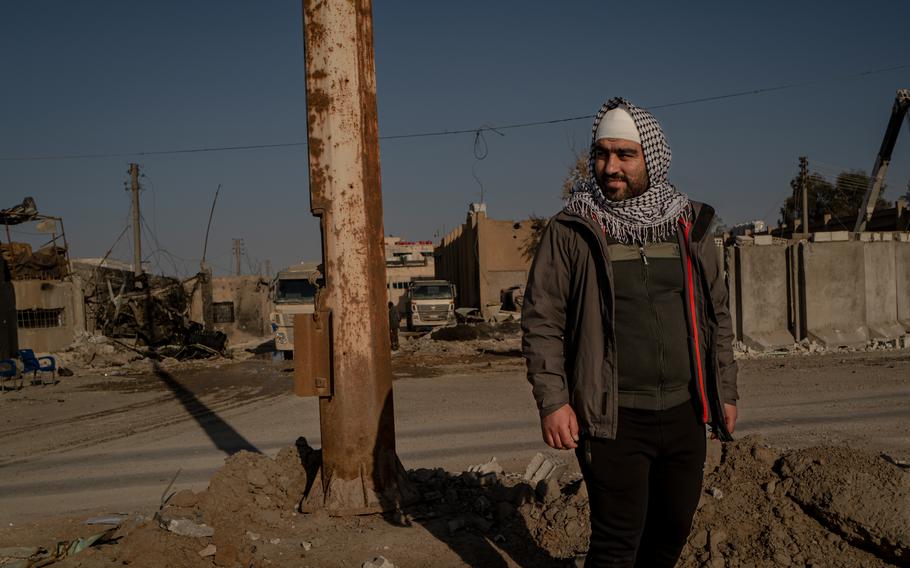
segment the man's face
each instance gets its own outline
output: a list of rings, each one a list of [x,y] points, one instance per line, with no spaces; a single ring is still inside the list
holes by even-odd
[[[596,142],[594,148],[594,169],[596,179],[606,198],[612,201],[620,201],[640,195],[646,191],[649,185],[648,176],[641,145],[629,140],[613,138],[603,138]]]

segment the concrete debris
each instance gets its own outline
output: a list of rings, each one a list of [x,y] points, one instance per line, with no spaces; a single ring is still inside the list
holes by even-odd
[[[827,347],[815,341],[804,339],[789,346],[769,351],[764,351],[752,348],[739,341],[734,342],[734,354],[737,359],[751,359],[781,357],[791,355],[810,355],[830,353],[887,351],[907,349],[910,345],[910,338],[906,336],[901,338],[884,340],[880,339],[873,339],[864,345],[857,347],[842,346],[838,347]]]
[[[217,549],[214,544],[210,544],[198,552],[199,556],[204,558],[207,557],[216,555]]]
[[[395,565],[383,556],[377,556],[370,560],[364,562],[361,566],[361,568],[395,568]]]
[[[481,464],[471,466],[465,471],[476,473],[480,476],[483,476],[491,473],[499,475],[503,473],[503,469],[494,455],[488,462]]]
[[[566,469],[567,465],[566,463],[552,457],[548,457],[541,453],[537,453],[530,462],[524,474],[523,479],[535,487],[542,481],[552,477],[558,479]]]
[[[164,525],[167,530],[181,536],[185,536],[195,538],[202,538],[214,536],[214,529],[204,524],[197,523],[188,519],[178,519],[172,518],[167,520],[166,524]]]
[[[833,447],[780,451],[762,443],[761,438],[747,437],[709,452],[705,470],[705,487],[679,567],[684,568],[711,566],[830,566],[835,567],[903,565],[910,554],[910,531],[905,504],[910,498],[910,472],[879,454]],[[490,485],[481,485],[476,472],[455,473],[436,468],[408,471],[409,480],[418,494],[435,496],[401,508],[401,524],[419,524],[435,534],[447,533],[464,542],[480,538],[514,547],[533,545],[551,559],[572,559],[587,549],[590,531],[588,494],[582,479],[561,480],[556,474],[543,478],[533,487],[519,474],[504,472]],[[189,516],[200,527],[203,519],[216,530],[208,552],[217,566],[254,565],[279,551],[307,557],[311,566],[326,558],[325,535],[313,531],[314,542],[297,540],[307,530],[302,522],[295,532],[277,532],[267,520],[268,513],[294,529],[291,517],[308,480],[315,474],[320,455],[303,442],[281,451],[275,459],[243,451],[234,455],[195,499],[186,494],[176,501],[193,506],[180,508],[169,502],[160,514]],[[160,527],[137,522],[137,532],[122,532],[116,549],[124,552],[118,559],[137,560],[136,552],[155,542],[201,555],[198,544],[176,537],[162,538]],[[369,523],[389,524],[389,516],[375,517],[349,525],[351,538],[376,526]],[[542,454],[532,460],[526,477],[533,478],[549,458]],[[373,566],[389,566],[379,557],[370,560]],[[319,513],[305,516],[319,523]],[[257,500],[255,495],[268,495],[269,500]]]

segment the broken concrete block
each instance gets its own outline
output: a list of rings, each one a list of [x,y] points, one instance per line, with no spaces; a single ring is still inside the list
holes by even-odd
[[[214,544],[210,544],[198,552],[199,556],[204,558],[207,557],[216,555],[217,549]]]
[[[537,453],[532,459],[528,465],[525,473],[523,477],[524,481],[529,481],[535,472],[539,469],[541,465],[545,460],[545,456],[541,453]]]
[[[562,474],[566,467],[565,463],[551,457],[547,457],[539,453],[531,460],[523,478],[530,483],[535,488],[539,482],[550,477],[557,478]]]
[[[873,238],[873,233],[867,232],[863,232],[858,234],[858,240],[862,242],[872,242]]]
[[[210,537],[214,535],[214,529],[204,524],[196,523],[188,519],[170,519],[165,527],[169,531],[182,536],[198,538]]]
[[[492,473],[499,475],[503,473],[503,469],[494,456],[486,463],[470,466],[466,471],[476,473],[480,476],[483,476]]]
[[[902,242],[910,242],[910,232],[896,232],[898,233],[894,233],[895,240]]]
[[[754,244],[763,246],[772,245],[773,243],[773,239],[772,235],[768,234],[763,234],[759,235],[754,235],[753,240]]]

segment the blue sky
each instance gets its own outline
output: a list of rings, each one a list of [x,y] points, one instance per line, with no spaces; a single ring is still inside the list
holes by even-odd
[[[675,154],[669,179],[691,197],[712,203],[728,223],[758,218],[774,222],[802,154],[809,157],[811,167],[831,176],[845,168],[871,169],[897,88],[910,88],[910,2],[819,3],[647,2],[388,2],[376,2],[373,11],[381,135],[475,128],[593,114],[604,99],[619,94],[644,107],[792,84],[801,86],[761,94],[656,109]],[[73,2],[47,1],[0,3],[0,158],[100,154],[294,142],[306,139],[302,25],[298,1],[238,2]],[[269,258],[274,269],[319,255],[318,225],[309,212],[306,148],[301,146],[257,150],[90,159],[0,160],[0,208],[32,195],[44,214],[63,216],[73,256],[102,257],[128,222],[129,199],[123,185],[130,160],[139,162],[145,174],[142,207],[149,228],[143,245],[153,271],[185,274],[198,265],[211,201],[218,183],[223,184],[209,242],[209,259],[220,274],[230,270],[232,238],[245,239],[244,271]],[[552,214],[560,208],[560,185],[577,149],[587,148],[591,121],[584,120],[484,134],[488,157],[475,160],[473,134],[385,141],[380,144],[386,232],[414,240],[430,239],[464,221],[468,202],[480,200],[479,177],[491,217],[507,219]],[[894,153],[886,199],[905,193],[910,176],[910,128],[904,125]],[[124,238],[115,248],[114,257],[130,260],[129,244]],[[863,72],[898,66],[902,69],[859,76]]]

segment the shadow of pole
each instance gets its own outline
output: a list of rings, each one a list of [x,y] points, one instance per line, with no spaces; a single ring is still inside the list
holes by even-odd
[[[575,565],[566,560],[554,557],[538,543],[518,509],[520,505],[534,499],[534,490],[526,483],[508,486],[498,479],[487,485],[473,473],[452,474],[440,468],[405,471],[395,455],[395,464],[400,471],[396,478],[399,484],[407,486],[407,491],[401,491],[402,487],[394,487],[390,494],[400,498],[403,492],[411,498],[406,501],[383,499],[384,519],[390,524],[401,527],[421,526],[460,557],[465,566],[480,568],[505,568],[516,565],[525,568],[564,566]],[[375,468],[373,482],[376,487],[387,485],[389,477],[380,478],[380,468]],[[392,415],[393,394],[389,392],[382,413]],[[377,447],[373,457],[378,464],[383,458],[382,448]]]
[[[156,362],[154,366],[154,373],[171,391],[190,416],[196,421],[216,447],[228,455],[244,450],[261,454],[262,452],[252,444],[206,405],[197,398],[195,394],[179,382]]]

